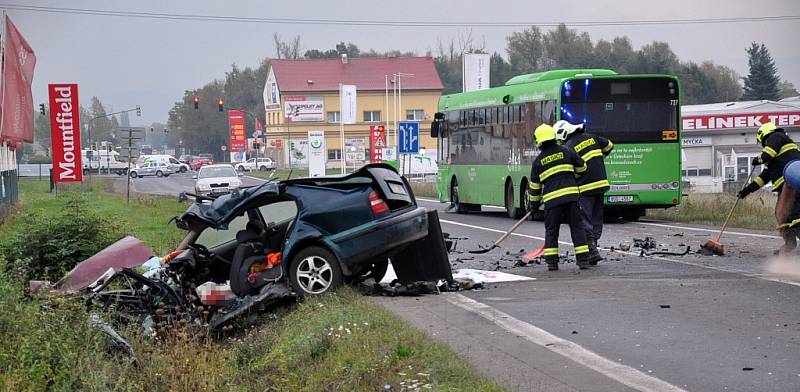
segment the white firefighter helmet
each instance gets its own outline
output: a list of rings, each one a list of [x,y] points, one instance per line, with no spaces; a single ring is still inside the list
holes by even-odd
[[[567,139],[569,135],[582,128],[583,128],[584,124],[583,123],[576,125],[574,125],[565,120],[559,120],[552,126],[555,130],[556,134],[556,138],[559,142],[563,142]]]

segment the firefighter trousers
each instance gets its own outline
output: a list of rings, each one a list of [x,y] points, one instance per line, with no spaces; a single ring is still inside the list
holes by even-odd
[[[604,194],[591,195],[580,195],[579,202],[581,212],[582,222],[586,232],[587,237],[593,238],[595,241],[600,239],[603,229]]]
[[[558,245],[558,241],[562,216],[565,216],[570,229],[571,236],[576,256],[576,260],[579,266],[586,263],[589,250],[587,245],[586,234],[580,214],[580,209],[577,202],[571,202],[551,207],[545,209],[545,249],[544,256],[547,264],[557,264],[559,259]]]

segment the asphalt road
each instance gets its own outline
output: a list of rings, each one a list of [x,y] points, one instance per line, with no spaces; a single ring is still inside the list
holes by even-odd
[[[152,176],[131,178],[131,193],[148,194],[168,196],[176,196],[182,192],[194,193],[195,180],[192,178],[197,172],[190,171],[185,173],[179,173],[173,174],[167,177],[158,177]],[[114,186],[117,191],[125,193],[126,177],[122,176],[114,176]],[[261,184],[263,180],[242,175],[241,179],[244,186],[251,186]]]
[[[484,289],[417,298],[378,298],[374,299],[416,326],[448,344],[471,360],[481,372],[512,390],[583,391],[649,390],[654,391],[800,391],[800,259],[780,263],[770,255],[782,243],[773,233],[733,229],[725,234],[726,256],[704,256],[693,253],[705,241],[716,236],[715,228],[664,222],[608,224],[599,245],[609,248],[632,243],[634,238],[654,237],[659,249],[679,251],[690,245],[694,251],[686,256],[641,257],[636,247],[627,252],[603,250],[606,261],[591,270],[580,271],[574,263],[563,263],[560,271],[550,272],[538,263],[516,268],[516,252],[542,247],[544,230],[542,222],[525,222],[500,248],[483,255],[470,254],[465,251],[490,244],[514,223],[500,209],[484,208],[484,212],[462,215],[443,211],[447,205],[423,198],[418,202],[425,207],[439,210],[443,231],[468,239],[460,241],[450,259],[454,269],[472,267],[534,277],[533,281],[493,284]],[[140,178],[133,181],[135,191],[171,195],[194,188],[190,173],[162,178]],[[571,252],[568,227],[562,226],[560,252]],[[258,184],[259,180],[243,177],[246,185]]]

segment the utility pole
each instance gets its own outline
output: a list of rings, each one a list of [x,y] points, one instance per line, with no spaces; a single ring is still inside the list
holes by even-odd
[[[130,187],[131,177],[130,175],[131,163],[133,159],[138,158],[138,148],[134,146],[134,140],[142,140],[142,137],[138,136],[138,132],[145,132],[143,128],[141,129],[131,128],[120,132],[125,132],[128,134],[120,139],[127,141],[126,145],[121,148],[126,152],[125,157],[128,161],[128,165],[126,173],[127,181],[126,197],[128,205],[130,202]]]

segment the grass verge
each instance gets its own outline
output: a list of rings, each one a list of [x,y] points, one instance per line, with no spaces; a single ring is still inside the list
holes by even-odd
[[[649,209],[646,217],[672,221],[688,222],[713,226],[721,226],[734,204],[736,199],[735,195],[727,194],[708,194],[692,193],[685,198],[680,206],[663,210]],[[734,227],[755,229],[772,230],[776,227],[774,212],[777,196],[764,192],[758,192],[740,201],[730,220],[729,226]]]
[[[480,376],[469,364],[444,345],[435,342],[385,309],[366,300],[350,289],[264,313],[246,327],[244,321],[233,336],[212,338],[190,337],[178,329],[163,340],[151,340],[141,335],[139,326],[133,325],[121,330],[137,352],[137,365],[129,357],[113,353],[105,336],[89,325],[86,309],[78,298],[29,298],[20,285],[0,274],[0,374],[0,390],[29,391],[55,390],[114,391],[168,391],[233,390],[321,391],[327,390],[369,391],[382,390],[387,383],[395,390],[425,390],[450,391],[492,391],[501,389]],[[128,232],[142,239],[154,248],[172,249],[183,234],[165,222],[186,208],[170,198],[141,198],[126,206],[124,198],[107,191],[100,181],[90,186],[70,186],[65,192],[84,192],[94,208],[122,221]],[[21,184],[21,207],[0,229],[0,241],[14,230],[16,220],[24,216],[23,211],[37,209],[46,214],[58,214],[65,207],[60,199],[48,193],[46,183],[24,180]]]

